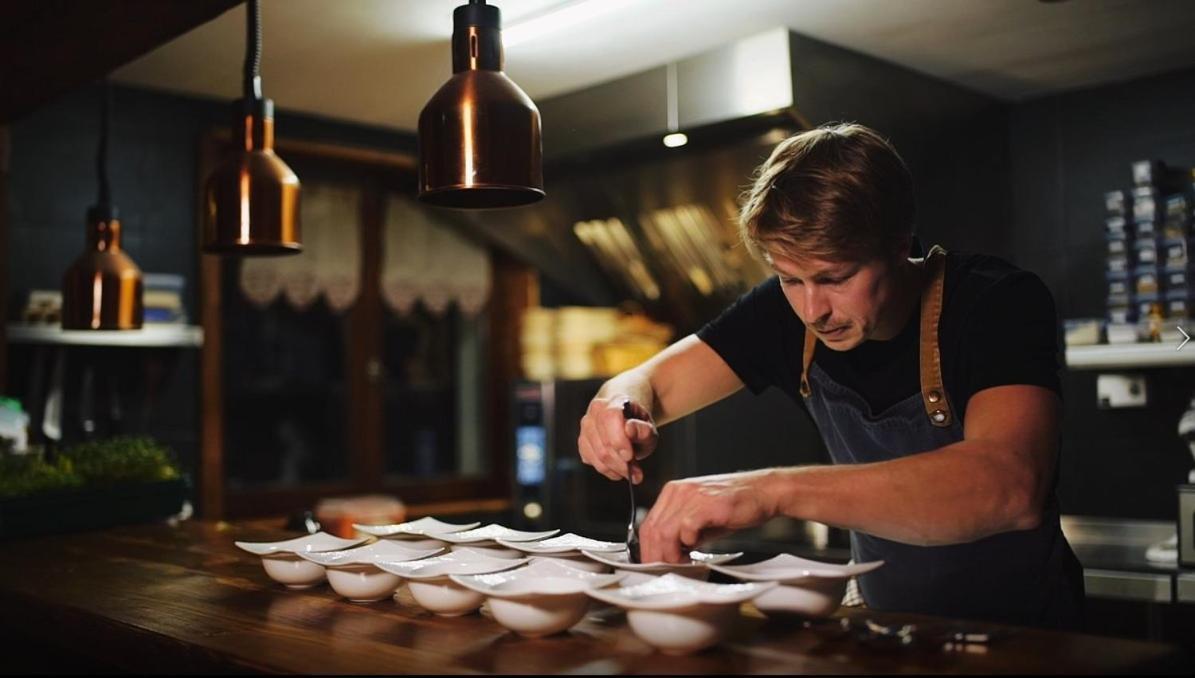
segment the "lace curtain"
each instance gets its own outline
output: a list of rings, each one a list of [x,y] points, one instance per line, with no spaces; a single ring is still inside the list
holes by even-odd
[[[400,314],[407,314],[418,300],[432,313],[442,314],[453,301],[465,315],[472,316],[479,312],[488,299],[490,291],[490,261],[485,249],[460,236],[449,226],[441,222],[431,210],[421,207],[408,198],[391,196],[386,205],[381,286],[382,297],[390,308]]]
[[[340,313],[353,306],[360,291],[361,267],[361,191],[355,187],[326,183],[304,182],[302,199],[302,230],[304,245],[302,254],[277,257],[242,257],[239,281],[241,292],[252,304],[264,308],[281,296],[293,307],[304,311],[322,297],[333,312]],[[441,314],[454,302],[464,314],[471,316],[479,312],[488,300],[490,289],[490,262],[486,250],[459,235],[432,212],[407,198],[389,195],[384,215],[382,273],[379,283],[383,300],[393,311],[406,315],[420,300],[431,313]]]

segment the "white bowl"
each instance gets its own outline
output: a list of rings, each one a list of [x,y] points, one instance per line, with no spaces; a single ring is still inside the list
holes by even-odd
[[[391,573],[383,571],[373,565],[359,564],[326,569],[326,575],[331,588],[338,594],[352,602],[361,603],[375,602],[391,597],[396,591],[402,579]]]
[[[435,614],[443,616],[458,616],[477,610],[484,600],[484,596],[451,580],[448,575],[484,574],[510,569],[526,563],[526,559],[513,560],[493,557],[474,550],[451,552],[447,554],[411,561],[393,561],[379,560],[374,563],[377,567],[407,580],[409,590],[416,603]]]
[[[295,590],[310,588],[323,582],[326,576],[325,568],[317,564],[304,560],[293,554],[281,554],[277,555],[262,556],[261,561],[266,574],[273,580]]]
[[[497,524],[491,524],[484,527],[446,534],[439,534],[435,537],[453,544],[477,546],[499,546],[496,540],[501,539],[507,542],[526,542],[542,539],[556,534],[559,530],[555,530],[533,532],[516,530]]]
[[[496,621],[508,629],[527,637],[541,637],[565,631],[583,618],[589,606],[590,600],[585,593],[588,589],[610,585],[622,579],[623,574],[599,574],[585,571],[551,560],[535,560],[527,566],[498,573],[474,575],[450,575],[453,581],[486,597],[490,611]]]
[[[777,582],[781,585],[753,600],[756,607],[764,612],[780,612],[798,614],[810,617],[826,617],[832,614],[839,608],[849,579],[872,571],[883,565],[883,561],[843,565],[810,560],[786,554],[781,554],[770,559],[753,564],[733,566],[718,564],[709,565],[711,569],[745,581],[766,582]]]
[[[626,550],[611,552],[595,552],[583,549],[582,554],[588,558],[616,569],[653,574],[663,574],[672,573],[695,579],[703,580],[708,578],[710,565],[728,562],[741,556],[741,552],[721,554],[715,554],[693,551],[689,553],[690,560],[686,563],[670,563],[659,561],[648,563],[630,563]]]
[[[735,584],[713,584],[669,573],[635,585],[619,588],[593,589],[586,591],[589,596],[626,610],[628,625],[641,640],[667,654],[687,654],[707,648],[721,641],[740,616],[739,609],[740,603],[756,598],[778,585],[774,582]]]
[[[299,554],[309,554],[343,549],[361,543],[365,539],[344,539],[322,532],[291,539],[274,542],[252,542],[236,541],[235,546],[260,557],[264,570],[270,578],[292,589],[306,589],[321,583],[325,578],[325,570],[322,565],[302,559]]]
[[[402,579],[396,575],[379,569],[374,563],[379,560],[388,560],[394,562],[414,560],[434,555],[443,549],[415,549],[408,546],[409,542],[382,540],[368,545],[343,551],[323,553],[299,554],[302,558],[324,566],[329,583],[335,592],[353,602],[373,602],[387,598],[394,594]]]

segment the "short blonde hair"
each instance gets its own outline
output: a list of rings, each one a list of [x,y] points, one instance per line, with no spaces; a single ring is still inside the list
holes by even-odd
[[[766,161],[756,170],[752,187],[745,193],[740,215],[740,237],[754,256],[770,263],[770,252],[775,251],[794,257],[812,257],[833,260],[866,260],[891,255],[911,235],[915,210],[912,180],[906,165],[889,142],[872,129],[854,123],[827,125],[792,136],[778,144]]]

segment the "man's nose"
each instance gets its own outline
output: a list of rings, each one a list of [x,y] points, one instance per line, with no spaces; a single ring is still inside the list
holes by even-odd
[[[832,310],[824,293],[818,285],[806,285],[806,310],[807,322],[817,325],[830,316]]]

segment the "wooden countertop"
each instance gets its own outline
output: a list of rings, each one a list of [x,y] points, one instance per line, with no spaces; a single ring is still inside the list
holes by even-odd
[[[27,640],[24,665],[53,665],[59,651],[94,670],[177,672],[245,671],[303,673],[683,673],[1091,673],[1190,672],[1191,660],[1175,647],[1155,643],[1017,628],[974,652],[872,647],[844,634],[836,622],[809,626],[797,620],[766,619],[747,605],[741,627],[725,644],[697,655],[675,657],[657,653],[633,636],[619,610],[599,607],[569,633],[532,641],[509,633],[484,613],[455,618],[436,618],[403,598],[360,606],[340,599],[326,585],[305,591],[288,591],[267,578],[256,558],[233,547],[234,539],[269,540],[288,537],[277,522],[236,524],[189,521],[174,526],[158,524],[0,543],[0,627],[8,640]],[[843,609],[841,615],[874,619],[882,623],[914,623],[927,630],[943,622],[932,618]]]

